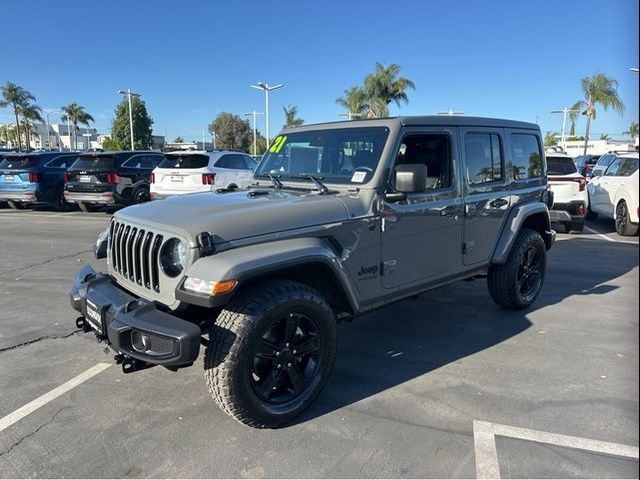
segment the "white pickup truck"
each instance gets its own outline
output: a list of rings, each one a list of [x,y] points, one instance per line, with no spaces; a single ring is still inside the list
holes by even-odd
[[[554,152],[547,154],[547,173],[549,185],[554,195],[554,203],[550,213],[551,222],[564,228],[565,233],[578,233],[583,231],[588,204],[587,183],[585,178],[579,173],[573,159],[564,153]]]

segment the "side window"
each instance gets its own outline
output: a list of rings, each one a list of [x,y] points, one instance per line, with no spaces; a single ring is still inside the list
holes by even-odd
[[[230,168],[228,159],[229,155],[223,155],[223,156],[219,158],[217,162],[215,163],[215,167],[222,168]]]
[[[66,159],[65,157],[57,157],[47,163],[45,167],[54,168],[64,168],[64,164]]]
[[[124,162],[122,166],[126,168],[142,168],[143,155],[136,155]]]
[[[513,166],[513,174],[515,180],[523,180],[542,176],[543,172],[542,158],[542,152],[540,145],[536,136],[531,134],[513,134],[510,136],[511,144],[511,150]]]
[[[396,157],[396,165],[403,164],[424,164],[427,168],[427,180],[426,191],[447,188],[451,186],[452,168],[450,139],[449,135],[443,134],[416,134],[406,136],[403,140]]]
[[[502,157],[500,139],[498,135],[494,134],[482,134],[470,133],[465,136],[465,150],[468,184],[473,185],[502,181],[503,176]]]
[[[639,163],[639,159],[629,158],[625,158],[618,172],[619,176],[627,177],[633,175],[638,169]]]
[[[605,176],[618,176],[618,172],[620,169],[622,165],[624,159],[622,158],[615,158],[617,159],[613,162],[611,164],[608,168],[605,173]]]
[[[244,159],[245,166],[247,170],[254,170],[257,165],[257,164],[251,157],[244,155],[242,157],[243,161]]]

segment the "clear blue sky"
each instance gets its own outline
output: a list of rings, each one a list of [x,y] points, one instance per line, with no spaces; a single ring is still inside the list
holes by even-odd
[[[623,117],[613,112],[600,112],[591,132],[618,135],[638,118],[638,74],[629,72],[629,67],[638,67],[638,2],[633,0],[501,1],[333,1],[164,1],[98,1],[4,0],[2,7],[2,47],[0,57],[0,84],[12,81],[31,91],[44,109],[53,109],[76,100],[94,116],[99,131],[108,131],[118,97],[115,90],[129,87],[141,93],[155,122],[155,133],[198,140],[203,130],[220,111],[238,113],[264,109],[262,93],[248,86],[256,81],[287,84],[271,96],[272,136],[283,124],[282,105],[297,105],[306,123],[335,120],[341,109],[334,101],[346,88],[360,83],[377,61],[401,64],[404,74],[417,85],[408,105],[390,108],[392,114],[429,114],[453,108],[469,114],[538,121],[543,131],[560,130],[561,116],[550,114],[549,110],[571,104],[580,97],[580,78],[601,71],[618,79],[620,94],[627,107]],[[9,120],[10,111],[0,109],[0,122]],[[581,121],[578,134],[585,128]]]

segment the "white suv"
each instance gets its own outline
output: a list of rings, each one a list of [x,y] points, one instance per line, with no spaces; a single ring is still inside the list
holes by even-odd
[[[617,233],[621,235],[632,236],[638,232],[639,215],[638,211],[639,203],[639,178],[638,174],[639,162],[638,153],[630,153],[618,156],[609,166],[602,176],[593,177],[588,187],[590,204],[587,218],[593,219],[599,214],[614,219]]]
[[[174,195],[210,191],[214,191],[218,189],[245,188],[252,182],[254,169],[257,164],[249,155],[239,152],[222,150],[210,152],[202,151],[179,151],[166,153],[165,158],[156,169],[152,172],[150,180],[150,193],[152,199],[159,199]]]
[[[578,173],[576,165],[571,157],[561,152],[553,152],[546,155],[547,165],[548,184],[554,195],[554,203],[550,213],[550,218],[552,222],[563,226],[566,232],[581,232],[584,227],[585,217],[588,206],[588,197],[586,189],[586,179]]]

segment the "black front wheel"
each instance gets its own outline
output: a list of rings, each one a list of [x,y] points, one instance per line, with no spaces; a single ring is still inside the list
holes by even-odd
[[[211,333],[205,355],[205,377],[214,400],[229,415],[244,424],[259,428],[275,428],[287,423],[307,408],[321,392],[332,370],[336,353],[336,320],[332,310],[324,298],[316,290],[296,282],[283,280],[268,282],[244,291],[221,312]]]
[[[147,202],[151,199],[149,190],[145,188],[141,187],[135,189],[132,195],[132,200],[134,204],[138,204]]]
[[[502,307],[515,310],[525,308],[532,304],[539,294],[543,284],[546,272],[546,246],[539,232],[528,229],[521,229],[513,245],[505,265],[495,265],[490,267],[487,280],[490,294],[494,301]]]
[[[638,232],[638,226],[631,223],[629,211],[627,205],[625,201],[621,201],[616,208],[615,223],[616,232],[622,236],[635,236]]]

